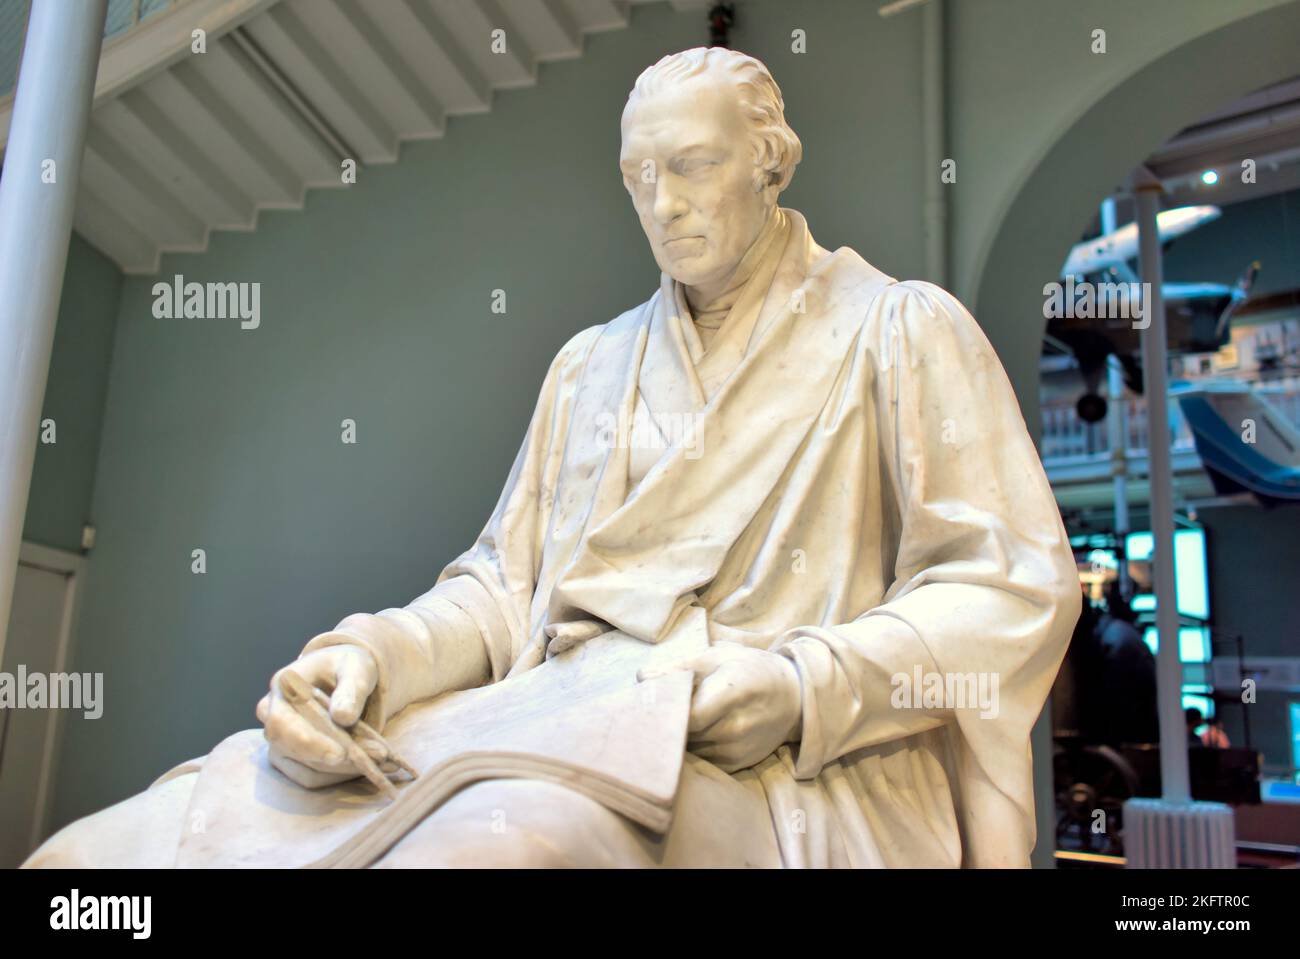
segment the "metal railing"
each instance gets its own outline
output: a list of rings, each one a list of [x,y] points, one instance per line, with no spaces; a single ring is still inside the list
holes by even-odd
[[[1085,423],[1078,417],[1073,401],[1043,403],[1041,408],[1042,422],[1041,452],[1045,465],[1061,465],[1109,459],[1111,453],[1108,422],[1104,421],[1094,424]],[[1145,400],[1141,397],[1124,400],[1127,406],[1127,450],[1130,455],[1145,456],[1148,448],[1148,436]],[[1292,424],[1300,428],[1300,384],[1290,383],[1278,387],[1256,385],[1256,390]],[[1170,427],[1171,449],[1174,454],[1194,451],[1194,440],[1191,431],[1176,402],[1170,402]]]

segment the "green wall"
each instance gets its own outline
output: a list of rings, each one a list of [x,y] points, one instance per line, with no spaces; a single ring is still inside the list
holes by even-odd
[[[56,443],[38,443],[23,533],[24,540],[75,552],[80,550],[82,525],[92,520],[91,501],[113,342],[113,336],[123,279],[118,267],[74,233],[70,245],[41,420],[54,419]]]
[[[1300,189],[1235,203],[1222,217],[1181,238],[1169,246],[1165,259],[1165,276],[1169,281],[1192,282],[1213,282],[1234,285],[1253,259],[1261,260],[1261,270],[1252,289],[1252,296],[1264,296],[1300,288]],[[1213,195],[1207,191],[1206,200],[1213,201]]]

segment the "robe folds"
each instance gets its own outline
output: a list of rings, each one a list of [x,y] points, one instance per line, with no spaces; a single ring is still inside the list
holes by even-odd
[[[800,214],[784,209],[781,237],[754,272],[705,354],[694,331],[680,286],[666,276],[648,302],[573,337],[550,364],[529,428],[494,512],[474,546],[446,567],[432,590],[405,608],[352,616],[307,647],[360,642],[376,652],[382,680],[368,707],[371,721],[384,723],[406,677],[463,656],[468,644],[485,644],[493,682],[530,669],[556,653],[613,628],[655,644],[691,606],[705,611],[710,642],[741,643],[777,652],[795,662],[802,691],[802,738],[737,776],[763,790],[786,866],[1026,866],[1035,836],[1029,737],[1067,646],[1081,604],[1075,565],[1055,502],[1005,372],[979,326],[954,296],[926,282],[896,282],[844,247],[830,253],[815,245]],[[995,703],[904,696],[906,682],[923,676],[996,691]]]
[[[405,607],[349,616],[304,648],[357,644],[373,652],[380,676],[363,718],[380,729],[406,705],[458,682],[527,680],[531,670],[568,650],[558,666],[622,633],[636,655],[668,652],[687,624],[702,643],[743,643],[790,658],[802,695],[802,734],[755,766],[729,775],[694,755],[684,760],[668,844],[696,846],[686,864],[740,861],[796,867],[1027,866],[1035,835],[1029,735],[1061,662],[1081,603],[1074,561],[1053,497],[1008,380],[980,327],[953,296],[926,282],[896,282],[844,247],[830,253],[815,244],[800,214],[782,209],[742,264],[747,277],[704,347],[681,287],[666,275],[649,301],[571,338],[551,363],[526,434],[495,509],[475,544],[448,565],[430,590]],[[257,745],[243,732],[218,747],[205,762],[178,767],[128,805],[181,826],[187,801],[220,795],[222,776],[242,783],[243,796],[282,795],[279,774],[248,762]],[[620,849],[622,818],[597,805],[578,841]],[[68,864],[80,840],[75,824],[37,853],[28,864]],[[557,801],[547,829],[566,830],[571,793],[538,791]],[[730,858],[708,845],[732,842],[737,831],[767,833]],[[172,839],[139,861],[180,861]],[[438,835],[466,836],[453,809]],[[86,819],[83,835],[111,831]]]

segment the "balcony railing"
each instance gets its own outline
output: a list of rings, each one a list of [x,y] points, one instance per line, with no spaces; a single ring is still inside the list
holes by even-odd
[[[1107,461],[1111,454],[1109,424],[1105,421],[1089,425],[1078,418],[1073,401],[1043,403],[1041,410],[1043,425],[1041,447],[1043,463],[1049,467]],[[1148,436],[1145,398],[1137,397],[1125,401],[1127,408],[1127,428],[1126,447],[1130,457],[1145,458],[1148,447]],[[1294,425],[1300,428],[1300,383],[1291,382],[1280,386],[1255,384],[1256,391]],[[1176,401],[1169,404],[1171,449],[1174,454],[1195,452],[1193,437]]]

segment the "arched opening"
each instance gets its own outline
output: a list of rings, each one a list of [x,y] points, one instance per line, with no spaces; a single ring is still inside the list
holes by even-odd
[[[988,251],[976,273],[974,313],[985,324],[1012,379],[1031,431],[1037,435],[1040,423],[1036,376],[1039,349],[1046,323],[1043,314],[1043,285],[1058,276],[1061,253],[1078,240],[1080,227],[1094,215],[1100,200],[1115,191],[1134,167],[1171,136],[1213,110],[1252,91],[1294,76],[1300,69],[1294,40],[1300,30],[1300,2],[1258,13],[1196,38],[1150,63],[1098,100],[1047,150],[990,234]]]
[[[1042,422],[1037,374],[1046,319],[1043,287],[1061,277],[1062,263],[1103,200],[1119,191],[1130,173],[1178,133],[1235,100],[1300,75],[1294,40],[1300,30],[1300,4],[1289,4],[1238,21],[1190,41],[1142,68],[1095,102],[1046,151],[1008,204],[976,275],[975,312],[988,327],[1015,385],[1030,428],[1039,432]],[[1198,514],[1196,496],[1175,493],[1188,540],[1199,538],[1208,613],[1185,631],[1203,638],[1204,662],[1184,666],[1184,693],[1195,698],[1190,682],[1202,684],[1207,719],[1225,682],[1216,676],[1212,657],[1232,658],[1227,642],[1243,643],[1246,657],[1292,656],[1280,636],[1293,635],[1294,615],[1286,609],[1284,578],[1294,567],[1300,508],[1269,512],[1256,503],[1209,503],[1214,491],[1196,469],[1205,498]],[[1264,755],[1264,777],[1293,775],[1286,737],[1294,695],[1281,689],[1262,696],[1257,707],[1223,715],[1234,746],[1246,742]],[[1141,496],[1136,514],[1119,536],[1149,530]],[[1053,743],[1038,729],[1033,747],[1040,772]],[[1117,767],[1142,777],[1141,767],[1101,765],[1097,777],[1115,779]],[[1074,804],[1089,815],[1106,804],[1091,794]],[[1040,810],[1040,835],[1051,835],[1052,826]],[[1057,812],[1069,805],[1069,788],[1058,795]],[[1074,768],[1066,787],[1086,778]],[[1266,170],[1264,176],[1287,177],[1295,172]],[[1142,636],[1147,624],[1139,618],[1134,636]],[[1170,205],[1214,200],[1183,199]],[[1102,516],[1095,529],[1111,521]],[[1132,220],[1131,210],[1118,223]]]

